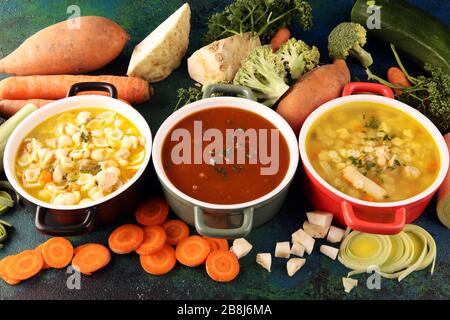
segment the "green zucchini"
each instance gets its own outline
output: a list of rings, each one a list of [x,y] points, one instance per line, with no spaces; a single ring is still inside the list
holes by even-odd
[[[380,7],[380,11],[381,17],[380,21],[381,29],[368,30],[369,35],[391,43],[408,55],[422,67],[427,63],[439,67],[446,73],[450,73],[450,29],[428,14],[422,11],[403,0],[379,0],[373,1],[361,0],[357,0],[352,10],[351,16],[351,20],[365,26],[367,25],[368,18],[373,14],[373,10],[368,10],[368,5],[375,5]]]

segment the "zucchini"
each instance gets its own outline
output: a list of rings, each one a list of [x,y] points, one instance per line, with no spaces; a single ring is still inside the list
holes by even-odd
[[[357,0],[352,10],[351,16],[351,20],[366,27],[368,18],[373,12],[367,10],[369,5],[375,5],[381,7],[380,29],[368,30],[369,35],[391,43],[405,53],[422,67],[427,63],[439,67],[446,73],[450,73],[450,29],[428,14],[411,5],[404,0],[379,0],[373,1],[361,0]]]

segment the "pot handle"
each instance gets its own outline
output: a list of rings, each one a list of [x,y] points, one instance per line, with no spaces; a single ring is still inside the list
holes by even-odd
[[[206,225],[204,221],[204,210],[201,208],[195,205],[194,210],[195,227],[198,233],[204,236],[210,237],[223,238],[227,238],[231,239],[244,237],[248,235],[251,231],[253,226],[253,215],[254,211],[253,207],[244,209],[242,213],[243,217],[243,221],[241,226],[237,228],[233,229],[223,229],[213,228]]]
[[[250,100],[255,100],[255,97],[251,89],[250,89],[246,87],[228,84],[212,84],[207,86],[204,90],[203,97],[203,99],[209,98],[215,93],[222,93],[230,95],[241,95]]]
[[[109,83],[101,82],[83,82],[81,83],[77,83],[71,86],[67,95],[67,97],[77,96],[76,95],[81,92],[92,91],[101,91],[108,92],[111,97],[115,99],[119,98],[118,97],[118,92],[115,86]]]
[[[378,234],[383,234],[387,235],[396,234],[400,233],[403,229],[405,225],[406,221],[406,208],[402,207],[395,210],[394,215],[394,221],[386,223],[377,222],[373,222],[361,219],[356,216],[354,212],[353,207],[351,203],[347,201],[343,201],[341,204],[341,208],[346,225],[353,230],[355,230],[367,233]]]
[[[392,89],[384,85],[375,83],[365,82],[353,82],[346,84],[343,90],[342,96],[348,96],[357,93],[373,93],[381,95],[390,98],[395,99]]]
[[[45,234],[52,236],[79,236],[85,234],[89,232],[93,229],[95,220],[96,212],[96,208],[90,208],[86,209],[86,216],[84,220],[79,224],[75,225],[53,226],[49,225],[45,222],[46,217],[48,213],[46,208],[38,206],[36,209],[35,225],[37,230]]]

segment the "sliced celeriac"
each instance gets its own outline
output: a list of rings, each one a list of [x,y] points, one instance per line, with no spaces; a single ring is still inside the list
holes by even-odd
[[[331,213],[326,212],[322,211],[313,211],[311,212],[307,212],[307,218],[309,223],[320,226],[320,227],[328,229],[331,225],[333,218],[333,214]]]
[[[294,276],[298,270],[300,270],[304,265],[306,261],[305,259],[299,258],[292,258],[288,260],[287,265],[287,272],[290,277]]]
[[[297,242],[301,244],[309,255],[312,253],[314,247],[315,239],[306,233],[303,229],[299,229],[299,230],[292,234],[292,242]]]
[[[387,194],[386,190],[378,185],[373,181],[365,176],[361,173],[359,171],[355,166],[349,165],[343,169],[343,177],[349,182],[357,189],[365,192],[374,198],[379,201],[386,199]]]
[[[282,258],[289,258],[290,256],[291,249],[290,248],[290,242],[286,241],[287,242],[280,242],[276,243],[275,253],[275,257]]]
[[[249,32],[242,35],[236,35],[216,41],[196,51],[188,60],[188,71],[191,78],[196,81],[204,85],[211,83],[223,82],[227,83],[232,82],[242,63],[251,52],[257,47],[261,46],[260,38],[254,36]]]
[[[324,228],[318,225],[313,224],[307,221],[305,221],[303,225],[303,230],[312,237],[321,239],[325,238],[328,232],[328,228]]]
[[[269,272],[271,272],[271,270],[272,258],[270,253],[258,253],[256,257],[256,262]]]
[[[297,242],[294,242],[291,248],[291,254],[294,255],[301,257],[303,257],[304,256],[305,248],[304,246]]]
[[[327,256],[333,260],[336,260],[337,257],[339,252],[339,249],[329,246],[325,245],[321,245],[320,248],[320,252]]]
[[[334,226],[331,226],[328,233],[326,240],[331,243],[338,243],[342,241],[346,232],[345,230],[338,228]]]
[[[355,288],[358,284],[358,280],[350,278],[343,277],[342,280],[345,292],[348,293],[350,293],[354,287]]]
[[[127,75],[144,79],[150,82],[155,82],[160,81],[168,77],[175,69],[179,67],[189,45],[190,25],[191,10],[189,4],[186,3],[160,25],[146,38],[139,44],[134,49],[128,70]]]
[[[239,260],[240,259],[247,255],[252,249],[253,247],[247,240],[243,238],[238,238],[240,239],[235,239],[231,248],[230,249],[231,252],[235,253]]]

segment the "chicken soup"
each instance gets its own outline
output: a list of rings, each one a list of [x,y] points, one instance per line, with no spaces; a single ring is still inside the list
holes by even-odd
[[[353,102],[330,110],[317,119],[309,130],[306,141],[306,150],[309,161],[321,177],[334,187],[347,195],[367,201],[384,202],[398,201],[412,197],[422,192],[432,185],[437,177],[440,167],[439,152],[434,140],[426,129],[412,117],[401,111],[381,104],[365,102]]]
[[[46,120],[33,129],[26,137],[19,148],[16,158],[15,169],[17,180],[28,193],[39,200],[57,205],[74,205],[87,203],[98,200],[118,190],[136,174],[144,160],[146,152],[145,147],[146,141],[134,124],[118,113],[98,108],[84,108],[61,113]]]

